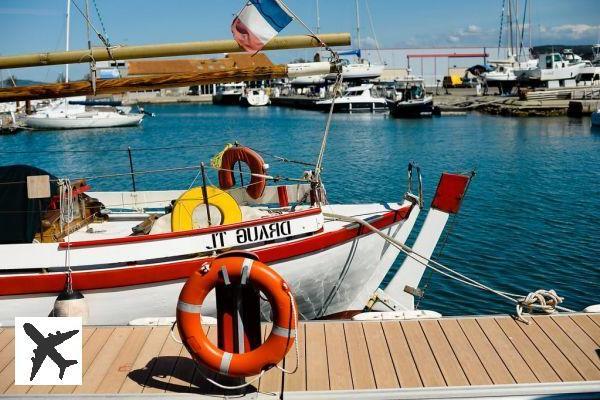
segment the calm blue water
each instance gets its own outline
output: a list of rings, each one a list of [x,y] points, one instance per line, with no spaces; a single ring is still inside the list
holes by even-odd
[[[553,288],[566,298],[566,306],[578,309],[600,301],[600,131],[590,130],[590,119],[548,118],[508,118],[473,114],[465,117],[451,117],[420,120],[397,120],[380,116],[336,115],[326,155],[324,178],[331,202],[399,201],[405,189],[406,163],[411,160],[418,162],[423,170],[426,201],[428,205],[441,171],[467,171],[475,168],[477,173],[443,252],[440,261],[493,287],[522,294],[540,288]],[[27,163],[46,169],[58,176],[87,177],[128,171],[127,145],[133,147],[135,170],[193,166],[209,159],[224,143],[236,140],[266,152],[294,159],[313,161],[318,151],[326,116],[316,112],[275,108],[249,109],[208,105],[156,105],[147,107],[159,117],[146,119],[142,127],[99,131],[91,130],[23,133],[13,136],[0,137],[0,164]],[[447,315],[512,311],[512,306],[502,300],[434,274],[431,278],[422,307],[437,310]],[[137,176],[137,189],[187,188],[196,173],[185,171]],[[131,186],[129,177],[90,180],[95,190],[128,190]],[[266,158],[274,175],[301,176],[302,167]],[[67,150],[71,152],[47,152],[52,150]]]

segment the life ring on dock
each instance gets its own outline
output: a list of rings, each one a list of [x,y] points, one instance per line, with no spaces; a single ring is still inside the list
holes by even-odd
[[[264,176],[266,173],[265,163],[262,157],[256,152],[248,147],[240,146],[229,147],[223,154],[221,162],[221,168],[218,173],[219,185],[221,189],[230,189],[236,184],[233,168],[237,162],[243,162],[247,164],[252,174],[250,181],[246,189],[246,191],[251,198],[256,199],[261,197],[266,186],[266,180]]]
[[[173,232],[190,230],[194,229],[193,222],[193,214],[195,209],[200,206],[204,207],[205,204],[202,187],[195,187],[183,193],[176,201],[172,211],[171,220],[171,228]],[[218,224],[230,224],[242,221],[242,213],[240,208],[235,199],[228,193],[215,187],[207,186],[206,189],[209,205],[217,208],[220,213]]]
[[[179,332],[184,344],[196,362],[206,366],[212,370],[229,376],[244,377],[256,375],[274,366],[283,359],[294,343],[296,332],[296,307],[289,286],[274,270],[261,262],[247,257],[232,255],[221,258],[215,258],[210,265],[202,268],[192,274],[181,291],[177,305],[176,318]],[[232,283],[241,282],[245,279],[257,289],[265,294],[271,305],[273,317],[273,326],[270,334],[262,345],[246,353],[231,353],[222,350],[209,340],[201,325],[202,318],[200,313],[203,302],[211,290],[220,285],[225,285],[225,274]]]

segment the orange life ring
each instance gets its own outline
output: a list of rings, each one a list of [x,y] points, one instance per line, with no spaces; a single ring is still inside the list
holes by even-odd
[[[265,164],[263,158],[253,150],[247,147],[234,146],[226,150],[222,155],[221,168],[218,173],[219,185],[221,189],[226,190],[232,188],[235,184],[235,180],[233,168],[237,162],[243,162],[247,164],[252,174],[249,185],[246,189],[247,194],[254,199],[261,197],[266,186],[266,180],[264,176],[256,176],[266,174]]]
[[[252,376],[272,367],[282,360],[293,345],[296,332],[296,316],[293,311],[297,308],[292,306],[293,297],[287,284],[275,271],[263,263],[249,258],[237,256],[229,256],[214,259],[209,266],[202,268],[191,275],[181,291],[178,302],[176,316],[179,332],[184,344],[194,359],[212,370],[229,376],[244,377]],[[208,293],[218,285],[225,285],[222,268],[226,269],[229,278],[232,282],[241,281],[244,267],[246,267],[248,281],[265,294],[271,305],[273,316],[273,327],[269,336],[261,346],[246,353],[231,353],[223,351],[208,339],[201,325],[201,307]]]

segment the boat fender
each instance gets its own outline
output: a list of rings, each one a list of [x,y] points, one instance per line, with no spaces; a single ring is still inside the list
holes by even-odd
[[[66,289],[59,294],[55,301],[53,309],[51,313],[51,317],[82,317],[82,324],[86,324],[89,316],[89,310],[87,302],[85,298],[81,292]]]
[[[202,187],[195,187],[183,193],[175,202],[171,216],[171,228],[173,232],[190,230],[194,229],[193,222],[193,216],[194,210],[198,207],[205,207],[205,202],[203,194]],[[215,225],[238,223],[242,221],[242,213],[240,208],[235,199],[228,193],[215,187],[209,186],[206,189],[209,205],[217,208],[220,213],[220,220],[214,218],[217,216],[212,216],[211,222]]]
[[[229,148],[223,153],[221,163],[221,168],[218,173],[219,184],[220,188],[226,190],[232,188],[236,183],[233,169],[236,163],[241,162],[247,164],[252,174],[250,181],[246,189],[247,194],[253,199],[257,199],[261,197],[266,187],[266,181],[265,176],[267,168],[263,158],[256,152],[248,147],[242,146],[234,146]]]
[[[196,362],[205,366],[213,371],[232,377],[246,377],[256,375],[275,366],[283,359],[294,343],[296,333],[297,309],[289,287],[282,277],[267,265],[254,259],[233,254],[235,255],[214,259],[209,265],[194,272],[186,282],[179,296],[176,313],[177,326],[184,344]],[[204,321],[200,311],[207,296],[216,286],[223,286],[229,283],[242,282],[242,280],[264,293],[269,301],[272,309],[273,325],[271,332],[262,345],[246,353],[231,353],[222,350],[209,340],[201,325]]]
[[[583,309],[583,312],[588,313],[600,313],[600,304],[596,304],[594,305],[590,305]]]

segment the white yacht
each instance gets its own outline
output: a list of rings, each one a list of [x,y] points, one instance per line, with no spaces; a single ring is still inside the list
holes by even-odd
[[[334,108],[334,112],[346,112],[350,113],[361,112],[387,112],[388,110],[386,99],[379,94],[377,92],[373,84],[363,84],[361,85],[347,88],[341,97],[335,99]],[[331,107],[332,99],[317,101],[316,106],[324,111],[328,111]]]
[[[578,76],[583,68],[591,65],[591,63],[585,61],[567,49],[562,54],[557,52],[540,54],[539,59],[538,68],[527,71],[522,78],[528,80],[531,85],[552,88],[576,86]]]
[[[240,98],[240,103],[244,106],[254,107],[257,106],[265,106],[270,103],[270,99],[264,88],[246,88]]]
[[[244,83],[228,83],[226,84],[218,85],[215,93],[212,98],[214,104],[233,105],[239,104],[243,93],[244,93],[245,85]]]
[[[77,97],[75,98],[65,98],[59,99],[37,110],[32,114],[24,116],[20,120],[23,125],[28,128],[41,130],[54,129],[69,129],[102,128],[136,126],[142,122],[144,115],[143,113],[130,113],[131,107],[117,107],[95,106],[90,107],[82,104],[70,104],[75,103],[85,102],[85,97]]]

